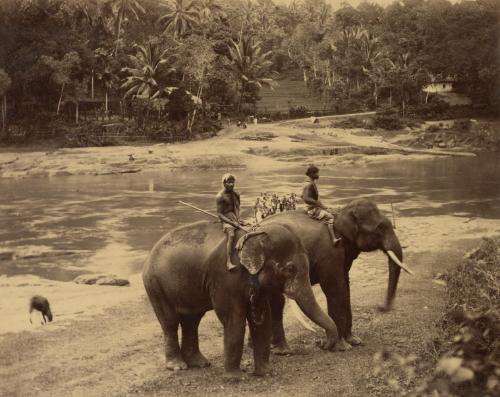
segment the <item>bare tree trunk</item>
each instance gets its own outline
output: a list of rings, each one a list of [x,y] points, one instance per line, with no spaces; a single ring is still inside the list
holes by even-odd
[[[307,69],[303,68],[303,79],[305,84],[307,85],[308,79],[307,75],[306,70]]]
[[[201,97],[203,89],[204,71],[202,71],[202,74],[199,86],[197,92],[197,97],[201,102]],[[188,123],[188,129],[190,133],[192,128],[193,127],[196,115],[197,109],[197,107],[195,106],[190,123]]]
[[[403,86],[401,86],[401,92],[402,108],[402,116],[404,119],[405,115],[405,95]]]
[[[5,133],[6,123],[6,96],[3,97],[2,108],[2,129]]]
[[[79,104],[78,100],[76,100],[75,115],[75,123],[78,124],[79,120]]]
[[[94,99],[94,70],[92,67],[91,72],[91,98]]]
[[[64,86],[65,88],[65,83],[63,83],[62,86],[60,95],[58,103],[57,108],[56,114],[59,115],[60,107],[62,101]]]
[[[107,118],[108,116],[108,90],[106,87],[105,98],[105,114]]]
[[[389,104],[392,105],[392,88],[390,88],[390,89]]]
[[[241,90],[238,106],[238,114],[241,110],[241,107],[243,98],[244,86],[244,82],[242,82],[241,85]]]
[[[117,31],[116,41],[115,52],[115,56],[116,56],[118,49],[119,41],[119,37],[121,28],[122,20],[122,12],[120,12],[119,17]]]

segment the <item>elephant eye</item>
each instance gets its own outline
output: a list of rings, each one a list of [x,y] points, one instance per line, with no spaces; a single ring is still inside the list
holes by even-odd
[[[391,225],[390,221],[381,221],[377,226],[377,230],[381,232],[385,232],[391,229],[392,227],[392,223]]]

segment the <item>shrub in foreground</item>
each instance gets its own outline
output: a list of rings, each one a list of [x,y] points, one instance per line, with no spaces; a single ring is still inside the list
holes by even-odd
[[[430,363],[427,369],[430,374],[426,379],[415,386],[415,376],[417,369],[416,356],[411,354],[407,357],[388,352],[380,352],[375,355],[375,374],[385,377],[388,384],[398,395],[420,397],[463,397],[474,396],[491,397],[500,395],[500,258],[500,237],[492,239],[484,238],[479,248],[469,255],[452,271],[446,276],[447,284],[445,313],[440,324],[442,340],[438,342],[438,359],[435,364]]]

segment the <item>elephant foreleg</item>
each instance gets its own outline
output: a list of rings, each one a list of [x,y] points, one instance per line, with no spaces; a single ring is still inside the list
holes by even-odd
[[[214,308],[218,317],[222,323],[224,328],[224,366],[226,373],[226,378],[233,379],[238,379],[242,377],[242,373],[240,369],[240,364],[243,351],[244,340],[246,324],[246,305],[240,302],[233,301],[229,307],[227,304],[218,306],[214,304]]]
[[[362,340],[358,336],[353,335],[352,330],[352,309],[350,299],[350,284],[349,273],[350,272],[346,271],[345,276],[347,291],[346,314],[347,321],[346,328],[346,336],[345,338],[347,342],[353,346],[357,346],[362,344]]]
[[[209,366],[210,362],[203,356],[199,349],[198,331],[198,327],[202,317],[203,317],[204,313],[200,314],[196,314],[182,315],[180,320],[182,329],[182,342],[181,353],[184,360],[189,367],[198,367],[200,368]]]
[[[273,346],[273,353],[279,355],[285,355],[292,354],[292,351],[289,346],[286,340],[283,323],[283,314],[285,302],[285,298],[281,292],[271,294],[270,299],[270,304],[272,324],[272,338],[271,342]]]
[[[339,335],[339,340],[335,346],[334,350],[342,351],[351,349],[353,347],[346,341],[347,331],[347,319],[346,308],[348,300],[348,287],[346,284],[345,279],[343,275],[339,277],[334,276],[327,278],[323,278],[320,284],[323,291],[326,297],[327,301],[328,314],[334,321],[337,326],[337,328]]]
[[[247,316],[251,336],[253,342],[254,364],[255,368],[253,373],[258,376],[263,376],[269,372],[269,362],[271,338],[271,313],[269,303],[265,297],[260,297],[258,302],[254,304],[255,309],[250,311]]]

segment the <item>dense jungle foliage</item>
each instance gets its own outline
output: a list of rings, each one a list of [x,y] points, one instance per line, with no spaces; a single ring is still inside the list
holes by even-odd
[[[3,135],[16,132],[24,123],[31,131],[56,130],[61,122],[133,120],[133,131],[153,131],[157,138],[191,135],[216,117],[255,114],[260,87],[279,83],[279,79],[295,79],[335,108],[374,108],[382,103],[397,106],[403,115],[413,106],[425,103],[422,86],[433,81],[453,80],[457,90],[469,96],[475,104],[493,107],[498,101],[500,67],[499,40],[499,3],[495,0],[482,0],[453,3],[446,0],[399,0],[384,8],[366,1],[353,8],[346,2],[336,11],[324,0],[306,0],[275,3],[270,0],[5,0],[0,3],[0,91]]]

